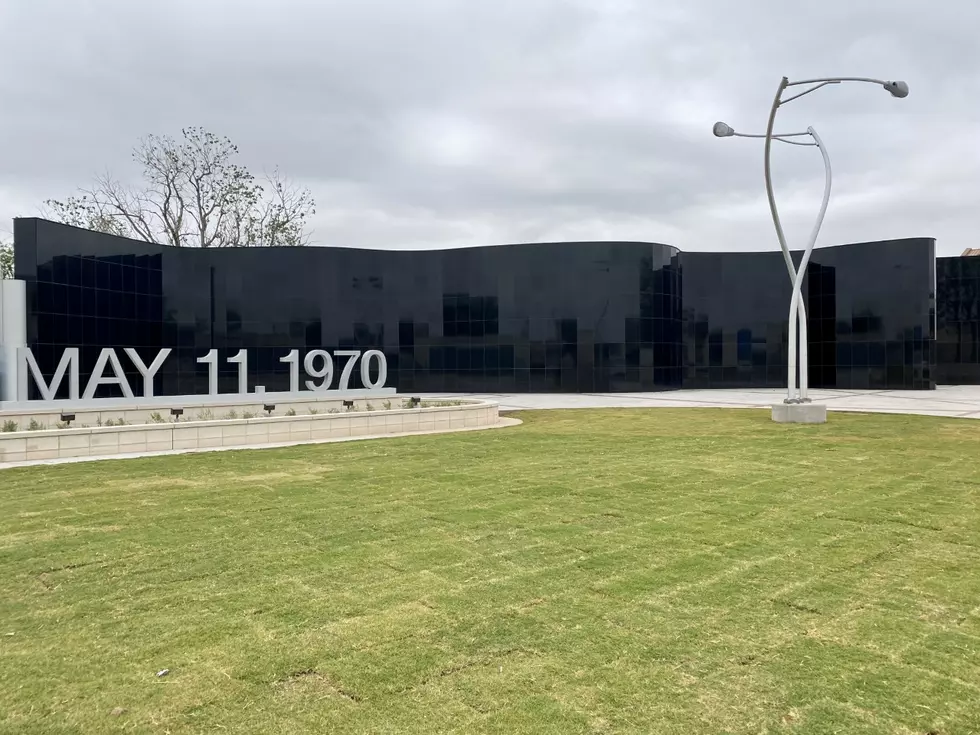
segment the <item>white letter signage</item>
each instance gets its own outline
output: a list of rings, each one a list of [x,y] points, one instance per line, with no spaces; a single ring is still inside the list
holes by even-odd
[[[303,384],[308,391],[322,392],[334,390],[341,392],[347,391],[354,371],[360,361],[360,378],[365,390],[382,390],[387,379],[387,365],[384,353],[379,350],[341,350],[312,349],[301,357],[300,350],[294,348],[278,361],[289,365],[289,393],[300,393],[300,365],[305,375]],[[67,375],[69,400],[93,400],[100,386],[118,386],[124,397],[132,400],[136,398],[115,349],[107,347],[101,351],[84,390],[80,396],[79,347],[66,348],[49,383],[45,379],[30,348],[18,348],[18,401],[29,401],[29,379],[33,377],[42,401],[53,401]],[[160,350],[150,364],[146,364],[135,348],[125,348],[124,352],[143,379],[142,397],[154,398],[154,380],[172,352],[170,348]],[[248,367],[249,363],[247,350],[241,349],[225,361],[237,367],[237,392],[230,395],[249,395]],[[208,395],[218,396],[219,355],[217,349],[212,349],[195,361],[208,367]],[[336,388],[332,385],[336,374],[335,359],[344,358]],[[372,380],[372,366],[376,371],[376,377]],[[105,375],[108,367],[111,374]]]
[[[76,401],[79,397],[79,348],[67,348],[63,353],[49,386],[45,381],[38,365],[30,348],[24,347],[18,349],[19,365],[18,401],[28,401],[28,371],[32,375],[43,400],[53,401],[67,370],[69,373],[69,398]]]
[[[307,389],[313,391],[320,391],[328,389],[333,377],[333,360],[329,353],[324,350],[314,350],[306,354],[304,361],[304,369],[307,375],[313,378],[319,378],[323,380],[318,384],[313,380],[308,380],[304,383]],[[314,362],[318,357],[323,365],[319,368],[314,368]]]
[[[125,348],[125,352],[144,379],[144,397],[153,397],[153,379],[171,352],[170,348],[162,349],[148,368],[144,363],[134,348]]]
[[[88,400],[94,398],[97,388],[103,385],[119,385],[124,396],[129,399],[133,399],[134,395],[114,349],[106,348],[101,351],[82,398]],[[105,377],[104,373],[107,362],[111,365],[115,377]]]

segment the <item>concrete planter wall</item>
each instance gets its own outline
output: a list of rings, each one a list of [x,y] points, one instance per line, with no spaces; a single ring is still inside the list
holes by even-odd
[[[499,423],[498,404],[487,401],[473,401],[462,405],[366,412],[266,417],[247,419],[203,421],[182,421],[177,423],[9,432],[0,434],[0,466],[6,463],[66,458],[124,456],[128,454],[177,450],[190,451],[209,448],[304,443],[346,438],[492,427]]]
[[[232,411],[240,418],[245,414],[252,414],[251,418],[267,417],[264,405],[275,405],[272,416],[284,416],[289,409],[298,414],[338,412],[346,411],[342,401],[351,399],[357,412],[384,410],[385,403],[390,404],[392,409],[401,409],[405,397],[386,395],[371,398],[337,397],[319,398],[314,395],[309,398],[294,398],[269,400],[200,402],[193,403],[177,401],[146,403],[141,402],[99,407],[69,407],[53,410],[0,410],[0,426],[11,421],[19,431],[28,429],[32,421],[43,429],[56,429],[64,412],[75,416],[68,428],[72,429],[101,427],[108,423],[143,424],[154,424],[154,414],[164,420],[156,422],[157,427],[172,422],[171,408],[180,408],[183,412],[178,422],[229,419]]]

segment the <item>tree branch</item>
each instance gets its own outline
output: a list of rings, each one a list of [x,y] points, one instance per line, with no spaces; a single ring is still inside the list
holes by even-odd
[[[247,169],[232,162],[239,149],[227,138],[221,138],[201,128],[182,129],[183,142],[179,143],[168,137],[148,135],[134,148],[133,159],[143,167],[144,187],[125,186],[107,173],[97,178],[92,187],[62,201],[50,200],[46,202],[53,218],[71,224],[129,237],[181,246],[192,240],[202,247],[247,246],[253,245],[294,246],[309,244],[310,235],[306,228],[308,218],[315,213],[315,204],[309,190],[290,185],[276,169],[266,180],[271,189],[269,194]]]

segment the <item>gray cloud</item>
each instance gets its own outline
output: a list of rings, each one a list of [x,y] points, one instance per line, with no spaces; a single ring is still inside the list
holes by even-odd
[[[254,170],[276,165],[312,189],[318,202],[314,241],[323,244],[380,247],[456,246],[533,240],[625,238],[669,242],[687,250],[776,248],[762,189],[762,146],[755,141],[714,139],[709,128],[719,118],[747,131],[762,130],[778,78],[848,74],[907,79],[913,94],[901,102],[867,85],[832,86],[781,110],[780,128],[817,127],[828,146],[835,166],[835,189],[821,244],[891,237],[935,235],[941,254],[977,245],[980,148],[973,136],[980,122],[980,62],[973,51],[980,7],[973,3],[922,3],[918,0],[827,0],[812,7],[769,0],[665,2],[638,0],[498,0],[487,4],[452,0],[332,0],[172,0],[166,4],[110,0],[30,0],[0,7],[1,87],[6,113],[0,120],[4,152],[0,162],[0,232],[8,231],[11,216],[36,214],[43,198],[64,196],[106,168],[124,177],[134,175],[128,158],[132,145],[147,132],[175,134],[183,125],[201,125],[233,138]],[[815,150],[781,147],[776,150],[777,189],[791,238],[805,237],[819,202],[823,171]]]

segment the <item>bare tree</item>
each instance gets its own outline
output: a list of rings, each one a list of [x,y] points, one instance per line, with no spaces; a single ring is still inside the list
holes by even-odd
[[[64,201],[48,200],[46,204],[53,218],[66,223],[113,234],[178,246],[220,247],[265,245],[276,246],[299,246],[308,244],[307,220],[315,211],[315,203],[309,190],[292,185],[276,169],[260,184],[247,169],[233,161],[239,150],[227,137],[219,137],[201,128],[182,129],[182,142],[163,136],[148,135],[133,151],[133,158],[143,169],[143,184],[139,186],[124,185],[107,173],[97,177],[91,187]]]
[[[0,242],[0,279],[12,279],[14,276],[14,252],[11,244]]]

